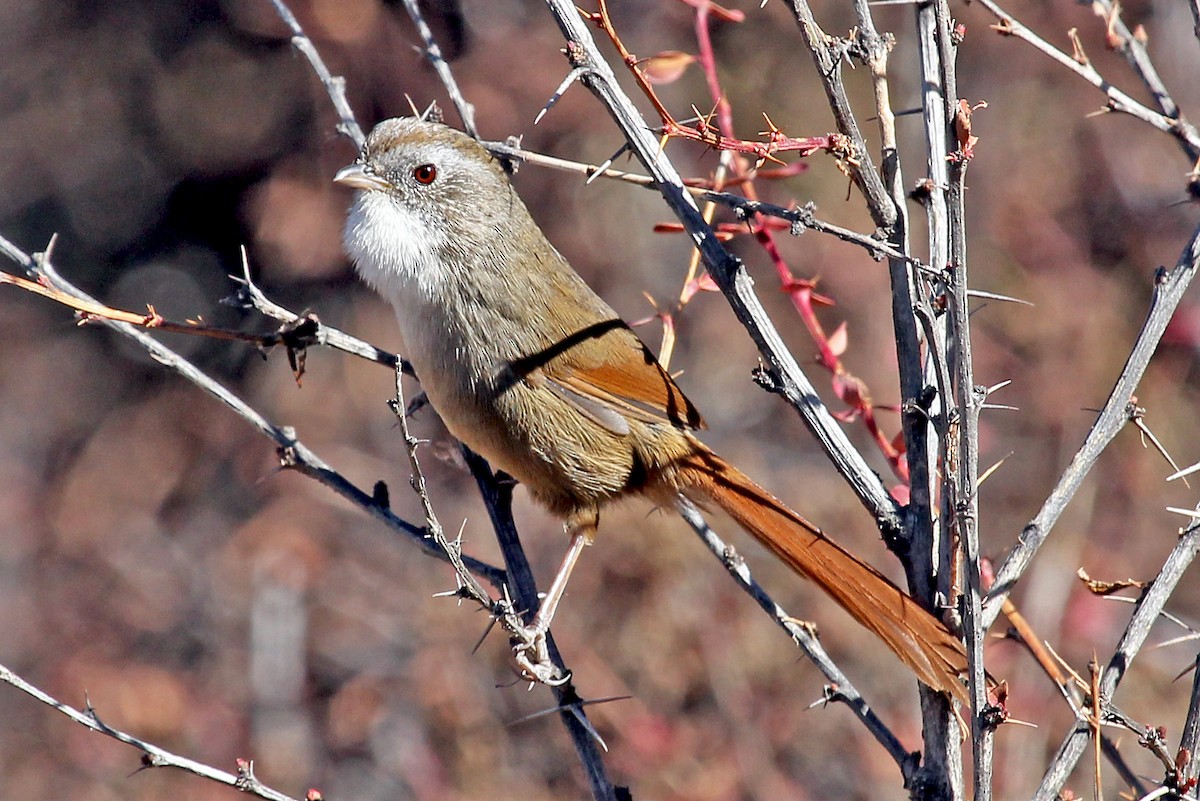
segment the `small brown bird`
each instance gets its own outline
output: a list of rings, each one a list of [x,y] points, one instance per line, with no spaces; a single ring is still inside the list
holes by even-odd
[[[405,117],[382,122],[370,133],[358,162],[338,172],[336,182],[358,189],[345,230],[345,245],[361,276],[394,305],[408,356],[430,401],[455,437],[522,482],[536,500],[562,519],[571,538],[570,550],[517,654],[519,664],[536,675],[544,650],[544,636],[576,559],[595,534],[601,508],[612,501],[639,494],[658,504],[673,504],[679,495],[721,508],[797,573],[812,580],[861,624],[876,634],[924,684],[967,703],[964,648],[942,623],[872,567],[855,557],[711,450],[691,433],[703,426],[702,417],[648,349],[607,304],[593,292],[548,241],[512,187],[501,164],[473,139],[442,125]]]

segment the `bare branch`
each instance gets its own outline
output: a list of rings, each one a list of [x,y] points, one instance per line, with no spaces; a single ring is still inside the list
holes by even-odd
[[[1178,120],[1182,117],[1181,111],[1171,96],[1151,59],[1145,43],[1139,35],[1129,29],[1124,20],[1120,3],[1112,0],[1095,0],[1093,9],[1097,15],[1102,17],[1106,26],[1106,37],[1108,46],[1123,54],[1130,66],[1153,96],[1161,113],[1167,117]]]
[[[513,589],[517,608],[524,610],[527,621],[533,621],[540,603],[532,570],[520,541],[511,508],[513,482],[509,477],[494,474],[484,458],[464,447],[462,453],[481,493],[503,555],[510,584]],[[620,801],[621,796],[608,778],[603,759],[603,742],[584,712],[586,701],[580,697],[551,633],[547,632],[546,636],[549,658],[566,680],[548,686],[556,699],[560,719],[567,730],[590,785],[593,797],[599,801]]]
[[[1029,44],[1092,85],[1106,96],[1108,109],[1130,115],[1175,138],[1192,163],[1200,159],[1200,132],[1189,123],[1149,108],[1109,83],[1086,58],[1074,58],[1050,44],[1003,10],[992,0],[979,0],[980,4],[1001,22],[993,28],[1002,34],[1015,37]]]
[[[1192,667],[1193,677],[1193,684],[1186,718],[1180,738],[1179,754],[1186,755],[1186,763],[1183,767],[1183,781],[1196,780],[1200,774],[1200,727],[1200,654],[1197,655]]]
[[[1157,270],[1147,317],[1122,371],[1100,414],[1077,452],[1037,514],[1024,528],[1017,543],[997,572],[995,585],[985,601],[982,622],[986,629],[998,616],[1003,602],[1029,564],[1100,455],[1129,419],[1130,409],[1137,387],[1175,310],[1200,265],[1200,228],[1197,228],[1174,268]]]
[[[263,785],[254,775],[252,762],[239,760],[238,774],[232,774],[203,763],[180,756],[161,747],[110,726],[102,721],[90,704],[83,712],[58,700],[26,681],[4,666],[0,664],[0,682],[7,683],[41,703],[54,709],[76,722],[91,730],[138,749],[143,753],[142,768],[172,767],[241,791],[249,795],[272,801],[297,801],[297,799]]]
[[[321,322],[311,315],[303,317],[271,301],[252,280],[246,252],[244,246],[241,250],[243,273],[241,277],[230,276],[238,285],[237,291],[229,302],[240,306],[253,308],[261,314],[287,324],[296,324],[304,320],[311,320],[314,328],[309,335],[314,343],[347,353],[386,366],[393,367],[399,364],[406,375],[415,376],[413,369],[407,361],[370,343]]]
[[[1192,525],[1181,537],[1150,586],[1138,601],[1131,619],[1122,636],[1099,681],[1099,691],[1103,714],[1107,715],[1118,685],[1124,677],[1186,569],[1200,552],[1200,525]],[[1035,801],[1052,801],[1057,798],[1069,775],[1086,749],[1092,729],[1086,720],[1080,719],[1066,736],[1047,770],[1035,795]]]
[[[474,106],[465,99],[422,13],[416,0],[403,0],[403,5],[417,29],[423,43],[426,57],[433,66],[444,86],[463,123],[464,130],[475,139],[480,139],[474,116]]]
[[[882,228],[889,228],[896,222],[897,208],[874,165],[852,109],[841,78],[841,62],[848,54],[850,43],[827,35],[819,26],[806,0],[788,0],[801,34],[811,54],[839,131],[850,139],[853,157],[845,161],[850,176],[866,199],[875,224]]]
[[[356,149],[360,149],[365,141],[365,137],[349,105],[345,91],[345,79],[340,76],[333,76],[321,58],[310,38],[306,35],[292,12],[282,0],[270,0],[278,15],[291,30],[293,46],[304,55],[323,84],[339,118],[338,131],[349,138],[354,144]]]
[[[902,531],[899,509],[876,474],[851,443],[785,345],[756,296],[742,262],[722,247],[653,134],[616,78],[575,6],[565,0],[546,0],[567,42],[567,55],[573,67],[587,70],[581,81],[599,98],[627,139],[632,150],[644,166],[698,248],[710,272],[761,353],[768,368],[764,376],[770,389],[785,398],[798,412],[818,442],[886,534],[892,536]]]
[[[793,232],[798,235],[809,229],[831,235],[843,241],[863,247],[874,260],[884,257],[899,259],[925,273],[935,272],[929,266],[905,254],[886,241],[870,235],[853,231],[817,218],[813,204],[788,208],[731,193],[688,184],[685,188],[693,197],[714,202],[732,209],[744,217],[760,214],[792,222]],[[485,141],[483,145],[490,151],[501,156],[540,166],[581,174],[590,177],[601,177],[624,182],[650,189],[656,189],[654,179],[648,176],[609,168],[601,169],[597,166],[538,153],[513,146],[508,143]]]
[[[905,749],[893,732],[882,722],[850,681],[824,650],[814,630],[786,612],[752,576],[748,564],[710,526],[693,503],[680,496],[676,502],[677,510],[714,556],[718,558],[741,588],[791,637],[793,641],[827,679],[825,702],[839,702],[847,705],[895,761],[904,778],[905,786],[909,786],[919,766],[919,759]]]
[[[302,443],[291,429],[274,425],[234,393],[178,354],[137,327],[125,322],[102,320],[103,324],[136,342],[161,364],[174,371],[223,403],[276,445],[279,450],[281,465],[315,479],[330,488],[418,546],[426,553],[444,558],[443,554],[426,539],[424,530],[398,517],[369,494],[351,483]],[[0,251],[23,267],[28,273],[43,278],[48,285],[87,302],[98,303],[60,276],[47,258],[35,260],[4,238],[0,236]],[[504,571],[468,556],[465,560],[472,572],[483,576],[496,587],[502,586],[505,578]]]

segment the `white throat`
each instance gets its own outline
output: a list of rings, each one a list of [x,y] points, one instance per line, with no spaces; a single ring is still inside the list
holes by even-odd
[[[429,299],[436,294],[447,278],[439,256],[446,241],[445,234],[412,209],[379,192],[364,191],[358,193],[350,210],[344,232],[344,244],[361,277],[401,313],[415,301]]]

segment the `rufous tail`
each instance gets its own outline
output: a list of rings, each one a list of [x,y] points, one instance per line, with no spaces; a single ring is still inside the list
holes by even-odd
[[[970,701],[966,686],[967,662],[964,646],[945,626],[887,578],[831,540],[816,527],[717,455],[704,449],[678,463],[677,481],[684,494],[700,502],[708,501],[717,506],[801,576],[809,578],[863,626],[877,635],[922,682],[969,705]]]

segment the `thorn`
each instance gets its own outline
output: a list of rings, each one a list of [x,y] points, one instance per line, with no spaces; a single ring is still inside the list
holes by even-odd
[[[597,178],[609,169],[618,158],[628,151],[629,147],[629,143],[623,143],[619,149],[597,167],[595,171],[585,180],[585,186],[590,184]]]
[[[993,293],[981,290],[974,290],[968,289],[966,293],[968,297],[973,297],[1013,303],[1033,307],[1036,305],[1032,302],[1017,298],[996,293]]]
[[[1200,470],[1200,463],[1196,463],[1169,476],[1166,480],[1170,481],[1190,475]]]
[[[571,711],[573,715],[577,720],[588,732],[598,744],[604,752],[608,753],[608,748],[606,743],[589,719],[583,715],[581,710],[572,705]]]
[[[1157,643],[1149,648],[1155,650],[1164,648],[1182,643],[1200,639],[1200,633],[1190,629],[1190,633],[1161,642]],[[1195,671],[1195,664],[1194,662],[1174,677],[1173,682],[1190,672]]]
[[[42,253],[42,262],[48,262],[52,260],[52,255],[55,249],[58,240],[59,234],[55,231],[51,236],[44,251]]]
[[[1145,440],[1148,440],[1154,448],[1169,464],[1178,474],[1179,467],[1173,458],[1145,423],[1144,416],[1144,409],[1137,408],[1134,414],[1130,414],[1130,420],[1138,429],[1141,433],[1143,438],[1143,447],[1145,447]],[[1190,488],[1190,485],[1184,477],[1184,484]]]
[[[827,706],[830,702],[830,697],[827,695],[809,704],[805,709],[806,711],[821,707]]]
[[[575,67],[563,80],[544,106],[535,117],[534,123],[535,127],[548,112],[558,101],[572,84],[584,75],[588,71],[583,67]]]
[[[1037,724],[1019,719],[1009,717],[1003,722],[1010,724],[1018,725],[1036,729],[1038,728]]]
[[[484,630],[471,650],[471,654],[474,655],[482,645],[495,626],[498,621],[498,617],[492,616]]]
[[[1003,464],[1012,454],[1011,451],[1010,453],[996,462],[982,473],[978,478],[976,482],[976,490],[1000,468]]]
[[[1195,520],[1200,520],[1200,510],[1189,509],[1167,506],[1169,507],[1165,507],[1167,511],[1185,516]]]

